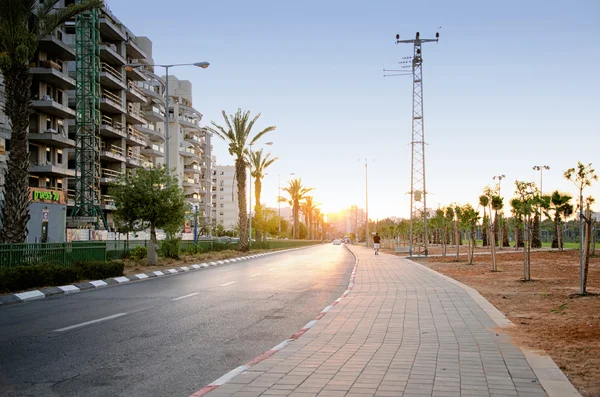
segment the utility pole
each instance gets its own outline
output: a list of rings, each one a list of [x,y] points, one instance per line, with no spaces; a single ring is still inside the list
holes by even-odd
[[[543,190],[542,186],[543,178],[543,170],[550,170],[550,167],[547,165],[535,165],[537,166],[533,166],[533,170],[540,171],[540,196],[543,195]]]
[[[365,162],[365,184],[366,204],[366,246],[369,247],[369,227],[368,206],[368,163],[366,159]]]
[[[409,255],[428,255],[427,207],[426,202],[425,154],[423,99],[422,74],[422,44],[429,42],[438,42],[440,33],[436,33],[436,39],[422,39],[417,31],[415,38],[408,40],[400,40],[400,35],[396,34],[396,44],[403,43],[413,44],[412,68],[413,84],[412,140],[411,145],[412,149],[411,162],[411,187],[410,191],[411,201],[410,236]],[[423,225],[418,224],[420,219]]]

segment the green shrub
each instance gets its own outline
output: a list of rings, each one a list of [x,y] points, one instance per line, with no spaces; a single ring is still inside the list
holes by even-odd
[[[31,265],[27,266],[23,266],[0,269],[0,292],[9,292],[36,288],[69,284],[78,280],[77,271],[71,267],[59,265]]]
[[[85,262],[77,263],[73,266],[79,279],[92,279],[90,280],[103,279],[113,277],[118,277],[123,275],[124,267],[124,262],[116,261],[104,262],[98,261],[96,262]]]
[[[200,254],[206,251],[205,248],[198,244],[191,244],[186,248],[185,252],[190,255],[193,255]]]
[[[222,251],[230,249],[231,249],[236,246],[231,244],[226,243],[214,242],[213,244],[212,251]]]
[[[168,238],[163,240],[160,246],[159,255],[165,258],[179,259],[181,238]]]
[[[128,252],[131,259],[137,260],[141,260],[147,257],[148,251],[147,247],[143,246],[137,246],[136,248]]]

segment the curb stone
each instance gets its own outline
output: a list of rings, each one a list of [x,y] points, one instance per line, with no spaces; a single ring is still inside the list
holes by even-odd
[[[4,306],[34,300],[70,294],[77,292],[101,288],[109,286],[114,286],[128,284],[132,282],[142,281],[153,278],[168,276],[185,273],[189,273],[204,269],[256,258],[264,256],[312,247],[312,246],[293,248],[270,252],[263,254],[232,258],[227,262],[223,261],[206,263],[201,263],[170,269],[164,271],[156,271],[128,276],[124,276],[75,284],[56,287],[49,287],[38,290],[34,290],[8,295],[0,295],[0,306]]]

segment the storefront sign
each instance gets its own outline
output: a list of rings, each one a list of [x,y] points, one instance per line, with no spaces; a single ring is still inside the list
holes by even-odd
[[[31,189],[30,194],[31,200],[35,202],[49,202],[57,204],[66,204],[64,192],[60,191],[51,190],[45,189]]]

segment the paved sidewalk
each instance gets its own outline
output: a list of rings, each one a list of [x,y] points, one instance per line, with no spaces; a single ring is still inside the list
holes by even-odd
[[[548,358],[536,356],[544,364],[534,371],[523,352],[509,341],[508,337],[493,330],[500,324],[510,323],[502,314],[475,292],[450,279],[406,259],[384,254],[376,256],[364,247],[350,246],[350,250],[357,256],[358,265],[353,288],[348,295],[330,310],[302,336],[271,356],[250,367],[206,395],[210,397],[227,396],[245,397],[264,396],[312,396],[335,397],[339,396],[448,397],[460,396],[483,397],[508,397],[577,396],[576,391]],[[543,385],[549,390],[547,395],[535,373],[551,380]]]

